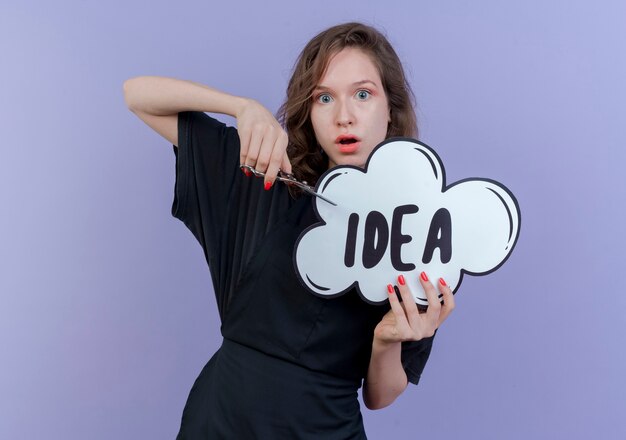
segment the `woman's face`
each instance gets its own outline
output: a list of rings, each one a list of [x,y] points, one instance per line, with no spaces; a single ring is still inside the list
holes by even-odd
[[[363,167],[369,155],[376,146],[385,139],[390,118],[388,102],[378,70],[368,55],[358,48],[345,48],[331,58],[327,69],[313,93],[313,101],[311,109],[311,120],[317,140],[329,158],[329,167],[340,165],[352,165]]]

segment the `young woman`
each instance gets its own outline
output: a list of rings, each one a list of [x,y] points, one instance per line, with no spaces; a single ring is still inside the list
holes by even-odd
[[[419,278],[429,300],[428,311],[420,314],[401,273],[388,286],[389,306],[374,306],[362,301],[355,290],[336,298],[320,298],[308,293],[298,280],[292,262],[293,245],[302,231],[316,221],[311,198],[275,180],[279,170],[314,185],[321,174],[332,166],[349,164],[363,166],[374,147],[389,136],[417,136],[416,121],[409,88],[400,61],[386,38],[373,28],[357,23],[348,23],[329,28],[311,40],[300,55],[287,89],[287,99],[278,113],[284,127],[258,102],[224,93],[197,83],[158,77],[136,77],[124,83],[126,104],[138,117],[173,144],[176,157],[176,183],[172,214],[182,220],[202,245],[210,269],[222,324],[223,344],[202,371],[191,390],[183,415],[178,439],[282,439],[353,439],[366,438],[356,393],[362,384],[364,404],[373,409],[389,406],[410,382],[417,384],[430,352],[435,331],[455,307],[453,295],[443,279],[430,281],[424,272]],[[237,118],[237,129],[228,127],[203,112],[227,114]],[[266,174],[261,180],[239,165],[248,165]]]

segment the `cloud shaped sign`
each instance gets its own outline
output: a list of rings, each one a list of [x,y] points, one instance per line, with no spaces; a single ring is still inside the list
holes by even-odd
[[[471,178],[446,186],[444,168],[437,154],[428,146],[412,139],[394,138],[381,143],[371,154],[364,169],[351,166],[339,166],[327,171],[318,182],[316,191],[334,202],[337,207],[315,197],[315,209],[320,222],[306,229],[298,239],[294,253],[296,271],[301,281],[312,293],[322,296],[338,296],[355,286],[366,301],[379,304],[387,299],[387,286],[402,272],[418,304],[427,305],[427,299],[417,277],[423,270],[433,279],[444,278],[455,293],[459,288],[463,274],[484,275],[494,271],[504,263],[515,246],[519,234],[520,214],[518,203],[512,193],[500,183],[489,179]]]

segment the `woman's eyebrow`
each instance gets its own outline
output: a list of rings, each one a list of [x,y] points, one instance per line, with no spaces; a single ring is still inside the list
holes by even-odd
[[[368,80],[363,80],[353,83],[353,86],[360,86],[366,84],[370,84],[374,86],[374,87],[378,87],[378,86],[374,81]]]
[[[355,82],[351,84],[352,87],[356,87],[361,86],[367,84],[369,84],[377,88],[378,86],[374,81],[368,80],[361,80]],[[317,85],[315,89],[314,90],[328,91],[332,90],[332,88],[327,86],[321,85]]]

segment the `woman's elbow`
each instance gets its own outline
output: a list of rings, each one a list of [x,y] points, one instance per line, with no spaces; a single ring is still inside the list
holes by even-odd
[[[370,396],[363,399],[365,406],[370,410],[379,410],[387,407],[391,405],[395,401],[399,394],[391,394],[384,396],[380,396],[374,397]]]
[[[406,389],[406,385],[405,387],[394,389],[389,389],[382,393],[375,393],[370,390],[364,390],[363,395],[363,401],[366,407],[370,410],[377,410],[385,408],[391,405],[397,398]]]
[[[370,410],[377,410],[385,408],[390,405],[392,404],[395,399],[387,402],[380,400],[365,400],[364,398],[364,403],[366,407]]]
[[[137,83],[141,81],[141,77],[134,77],[124,81],[123,86],[124,99],[127,106],[129,110],[134,111],[136,106],[136,97]]]

